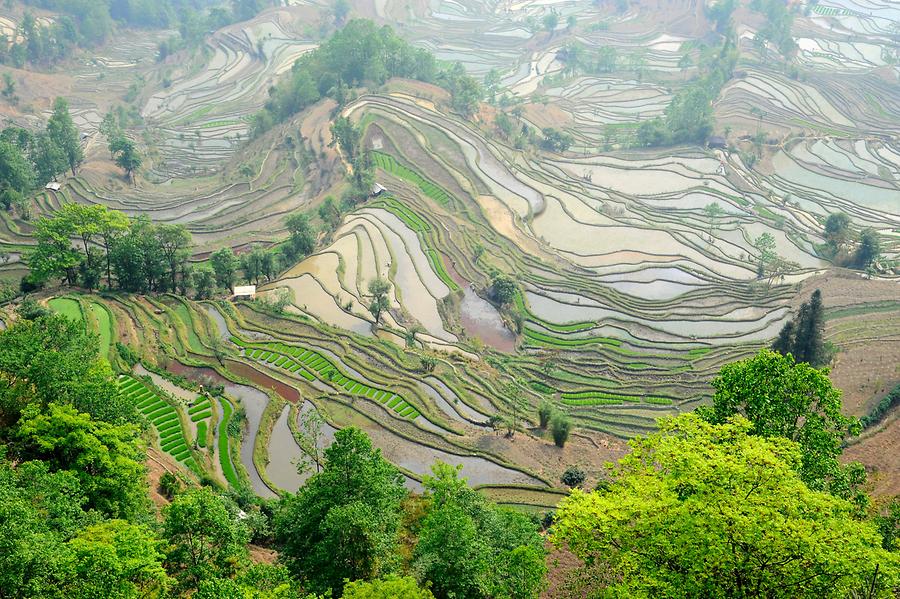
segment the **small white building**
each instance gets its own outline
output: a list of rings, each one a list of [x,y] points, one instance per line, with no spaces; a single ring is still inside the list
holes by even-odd
[[[60,191],[62,185],[58,182],[52,181],[54,182],[50,182],[45,185],[45,189],[55,191]]]
[[[255,299],[256,293],[256,285],[247,285],[245,286],[235,286],[233,289],[233,295],[232,299],[236,300],[241,299]]]
[[[385,189],[381,184],[375,182],[372,188],[371,194],[374,198],[386,191],[386,187]]]

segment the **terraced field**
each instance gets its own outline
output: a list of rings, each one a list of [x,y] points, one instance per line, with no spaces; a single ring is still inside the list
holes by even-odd
[[[144,122],[135,128],[148,161],[134,188],[113,179],[105,150],[88,141],[86,166],[59,191],[39,195],[34,215],[51,212],[65,202],[100,203],[160,222],[185,224],[193,234],[198,262],[219,246],[273,245],[285,238],[284,216],[345,192],[350,168],[333,144],[330,122],[339,114],[357,124],[383,193],[344,211],[339,225],[321,234],[317,250],[259,287],[263,300],[287,288],[292,301],[282,313],[262,302],[200,302],[168,296],[69,296],[50,299],[50,307],[86,322],[118,369],[116,341],[136,347],[148,368],[186,378],[182,406],[162,400],[147,416],[179,417],[178,434],[159,439],[175,458],[234,487],[247,487],[264,497],[300,486],[304,477],[290,470],[303,451],[297,442],[299,413],[316,409],[332,431],[349,425],[362,427],[417,490],[434,459],[461,465],[471,482],[499,501],[536,511],[555,504],[564,467],[575,462],[596,473],[622,450],[624,439],[653,429],[657,418],[696,408],[711,396],[709,381],[723,364],[766,347],[812,289],[835,275],[844,281],[832,291],[828,338],[850,355],[868,344],[889,356],[895,340],[896,261],[900,258],[900,104],[896,6],[882,0],[824,0],[793,20],[796,55],[784,60],[774,45],[758,43],[764,17],[743,6],[734,14],[738,64],[713,105],[720,150],[698,145],[650,149],[635,146],[642,123],[666,116],[671,103],[700,75],[715,37],[701,3],[634,1],[617,10],[615,3],[499,3],[480,0],[354,3],[354,11],[393,25],[403,37],[488,81],[487,103],[470,119],[461,118],[442,88],[400,79],[350,93],[343,105],[326,99],[256,139],[249,139],[250,117],[266,101],[268,87],[321,38],[312,23],[330,23],[319,4],[297,0],[207,36],[206,50],[181,64],[150,65],[155,35],[116,41],[103,51],[110,59],[75,70],[76,121],[92,135],[104,105],[89,94],[103,71],[111,88],[123,94],[139,72],[146,80],[133,103]],[[826,217],[839,210],[849,215],[856,230],[874,228],[883,254],[874,281],[835,269],[824,250]],[[570,417],[577,432],[562,450],[537,426],[537,406],[545,400]],[[0,224],[3,246],[21,254],[31,244],[31,225],[7,217]],[[389,308],[377,323],[370,312],[369,283],[378,277],[390,282]],[[875,383],[852,380],[854,411],[862,413],[877,394]],[[517,289],[506,306],[491,300],[495,274],[507,274]],[[548,151],[539,143],[547,127],[573,136],[564,151]],[[767,237],[785,266],[771,276],[759,276]],[[153,390],[126,374],[123,384],[149,410]],[[224,388],[222,397],[196,400],[200,384]],[[511,420],[523,431],[510,439],[497,433]],[[549,30],[541,24],[553,10],[559,25]]]

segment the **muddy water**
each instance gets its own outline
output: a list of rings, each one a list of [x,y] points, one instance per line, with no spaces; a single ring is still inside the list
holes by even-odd
[[[231,336],[224,317],[214,306],[207,305],[206,308],[208,314],[215,323],[218,331],[221,338],[226,339]]]
[[[460,304],[460,321],[467,335],[478,338],[487,345],[504,352],[511,352],[515,351],[516,336],[507,329],[499,313],[494,306],[484,299],[477,295],[468,282],[456,272],[451,262],[447,261],[446,266],[451,277],[463,291],[463,298]]]
[[[270,439],[269,450],[269,457],[270,461],[267,467],[267,472],[270,478],[279,488],[293,492],[297,491],[315,471],[315,465],[302,474],[297,472],[296,463],[302,454],[302,450],[297,444],[290,429],[288,420],[290,416],[289,407],[286,406],[275,425]],[[326,423],[322,424],[322,436],[319,443],[319,448],[324,449],[332,444],[337,429]],[[300,415],[317,409],[311,402],[306,401],[300,407]]]
[[[210,368],[200,368],[187,366],[177,362],[172,362],[168,369],[173,372],[200,382],[207,378],[224,386],[225,393],[239,401],[245,412],[247,420],[247,429],[241,443],[241,461],[247,471],[253,490],[258,494],[264,497],[274,497],[275,495],[262,480],[253,461],[253,452],[261,418],[268,401],[268,396],[261,391],[251,386],[234,383],[226,379]],[[228,361],[227,367],[231,371],[243,376],[235,366],[244,366],[239,363]]]
[[[297,444],[290,430],[288,422],[291,407],[286,405],[276,422],[271,435],[268,449],[269,463],[266,468],[270,480],[281,489],[294,492],[300,487],[308,476],[308,471],[302,475],[297,471],[297,462],[303,454],[302,450]]]

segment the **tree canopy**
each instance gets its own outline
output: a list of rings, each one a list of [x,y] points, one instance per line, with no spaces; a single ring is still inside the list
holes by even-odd
[[[711,384],[715,389],[712,406],[699,409],[702,416],[711,423],[722,424],[739,413],[751,422],[753,434],[770,438],[782,437],[798,444],[802,452],[799,467],[800,477],[811,489],[829,491],[842,498],[864,501],[865,497],[858,489],[866,476],[859,465],[842,466],[838,461],[844,438],[859,431],[859,421],[841,414],[841,392],[833,386],[824,369],[817,369],[805,363],[796,363],[791,355],[784,356],[769,350],[762,350],[751,358],[725,365]]]
[[[881,538],[873,524],[858,520],[854,504],[806,486],[799,474],[803,451],[798,445],[783,437],[764,438],[753,434],[754,424],[738,415],[722,424],[709,424],[694,414],[661,421],[659,433],[630,441],[632,450],[611,472],[613,481],[607,490],[588,493],[575,489],[558,507],[552,533],[553,541],[566,546],[593,567],[595,576],[593,592],[602,587],[609,596],[646,597],[755,597],[794,598],[844,597],[873,588],[879,597],[891,597],[900,578],[900,557],[881,548]]]
[[[395,564],[397,538],[401,521],[401,502],[407,495],[400,472],[384,459],[365,434],[357,428],[346,428],[337,432],[332,445],[326,450],[322,471],[312,476],[296,494],[287,496],[275,517],[275,534],[282,548],[282,558],[290,571],[308,584],[312,591],[341,591],[345,580],[372,579],[391,572]]]

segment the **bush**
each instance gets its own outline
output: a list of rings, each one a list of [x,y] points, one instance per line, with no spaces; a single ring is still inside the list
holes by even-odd
[[[900,403],[900,385],[898,385],[881,400],[867,415],[863,416],[860,420],[863,429],[869,428],[879,423],[889,410]]]
[[[159,492],[166,498],[171,500],[181,489],[181,484],[176,475],[170,472],[165,472],[160,478],[158,488]]]
[[[558,447],[562,448],[568,440],[572,426],[568,416],[561,413],[557,413],[552,418],[550,422],[552,435],[555,443]]]
[[[584,483],[586,476],[585,472],[577,466],[569,466],[565,471],[561,477],[561,482],[570,488],[579,487]]]
[[[540,404],[538,411],[540,427],[542,429],[546,429],[553,415],[554,409],[551,403],[545,401]]]

